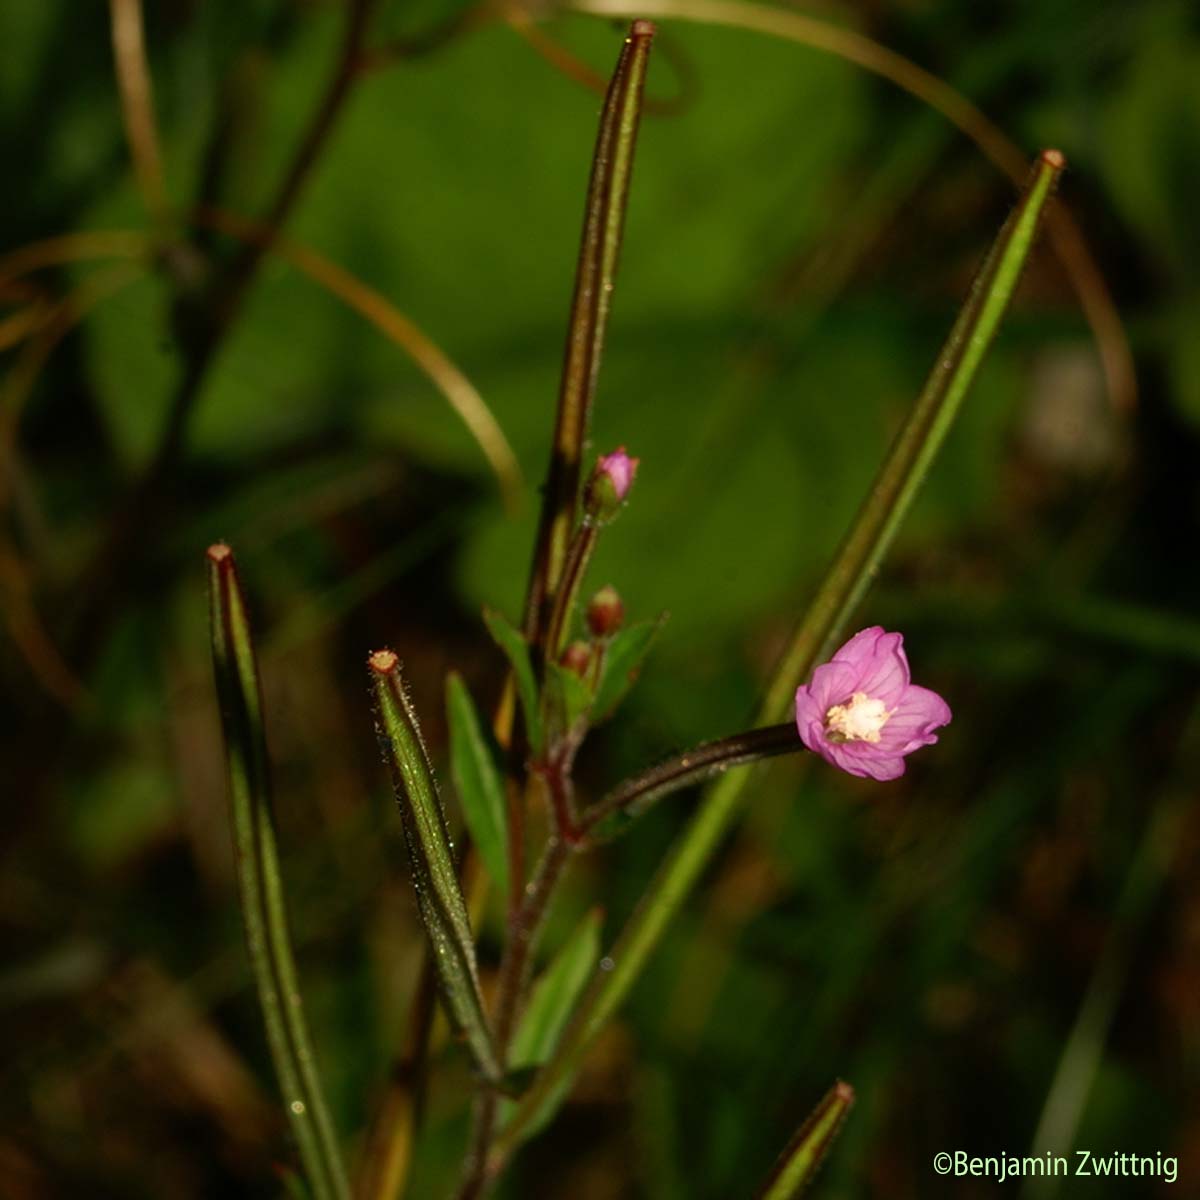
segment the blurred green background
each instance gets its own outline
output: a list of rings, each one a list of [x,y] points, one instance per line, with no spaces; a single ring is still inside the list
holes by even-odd
[[[544,470],[599,98],[499,20],[439,40],[357,80],[287,223],[287,232],[374,286],[434,339],[477,386],[511,441],[527,481],[513,515],[466,429],[401,350],[279,257],[266,257],[206,376],[179,456],[134,528],[136,550],[109,578],[88,571],[162,437],[201,282],[237,249],[185,224],[173,250],[129,281],[97,259],[3,281],[4,522],[2,791],[0,1192],[9,1197],[279,1196],[289,1147],[241,943],[206,626],[202,551],[218,537],[235,545],[261,637],[282,844],[313,1035],[351,1153],[403,1035],[420,942],[395,815],[374,741],[362,661],[382,643],[400,651],[437,760],[444,763],[443,677],[457,667],[490,706],[503,673],[478,617],[485,601],[518,616]],[[956,720],[896,785],[876,786],[791,758],[764,775],[739,830],[590,1061],[558,1123],[518,1159],[503,1195],[576,1199],[749,1197],[792,1130],[836,1076],[854,1083],[860,1100],[815,1192],[824,1197],[993,1197],[995,1182],[934,1176],[935,1151],[1026,1154],[1044,1112],[1066,1145],[1180,1155],[1180,1182],[1067,1180],[1062,1196],[1188,1196],[1200,1178],[1200,712],[1198,429],[1200,425],[1200,13],[1183,0],[1020,0],[998,7],[933,0],[859,0],[803,10],[875,38],[963,90],[1026,151],[1057,144],[1072,164],[1062,190],[1117,301],[1137,362],[1138,406],[1115,412],[1075,293],[1043,242],[999,341],[859,621],[904,629],[916,677],[949,697]],[[579,784],[590,796],[657,757],[740,728],[944,336],[1014,192],[970,142],[915,99],[838,58],[748,32],[664,22],[648,94],[676,102],[645,118],[593,431],[597,451],[624,443],[643,460],[634,500],[602,544],[592,579],[617,584],[633,616],[672,615],[637,690],[583,753]],[[186,213],[198,196],[256,218],[267,209],[339,52],[345,8],[332,0],[167,0],[147,6],[147,39],[170,203]],[[75,230],[148,229],[123,130],[106,5],[97,0],[6,4],[0,17],[1,241],[4,252]],[[693,804],[685,795],[579,871],[550,925],[551,946],[596,902],[613,937]],[[459,1167],[470,1081],[461,1053],[440,1055],[410,1195],[443,1196]],[[540,30],[604,77],[620,46],[620,24],[559,14]],[[455,17],[442,0],[377,3],[370,43],[411,39]],[[114,287],[51,345],[21,319],[105,281]],[[111,616],[71,643],[97,591],[111,595]],[[485,975],[494,970],[500,921],[489,911],[482,935]]]

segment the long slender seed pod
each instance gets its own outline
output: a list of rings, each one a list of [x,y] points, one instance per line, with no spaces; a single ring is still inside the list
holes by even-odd
[[[465,1040],[481,1073],[493,1083],[500,1079],[502,1072],[485,1012],[478,980],[474,944],[466,904],[460,887],[444,813],[413,706],[406,695],[397,656],[388,649],[370,654],[368,664],[377,711],[377,731],[390,768],[410,860],[419,912],[427,934],[443,1001],[452,1023]]]

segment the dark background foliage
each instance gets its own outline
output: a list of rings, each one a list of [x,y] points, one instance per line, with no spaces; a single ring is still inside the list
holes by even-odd
[[[237,548],[262,643],[282,843],[312,1024],[341,1129],[361,1130],[403,1032],[420,943],[395,818],[375,746],[362,666],[369,648],[396,646],[439,762],[444,761],[442,678],[456,667],[491,705],[503,670],[478,618],[484,601],[517,615],[533,539],[598,99],[502,24],[489,23],[359,81],[290,217],[287,230],[377,288],[430,334],[477,385],[512,442],[528,482],[519,514],[506,515],[478,447],[406,355],[283,261],[266,259],[205,380],[179,461],[134,524],[138,552],[109,578],[84,574],[158,444],[185,354],[187,273],[233,252],[213,235],[97,304],[29,378],[28,340],[4,349],[4,420],[16,436],[4,487],[3,792],[0,1192],[20,1196],[198,1197],[279,1195],[275,1164],[292,1161],[240,941],[205,623],[203,548],[221,536]],[[965,91],[1023,148],[1060,145],[1072,165],[1062,193],[1087,234],[1132,338],[1141,395],[1135,411],[1114,413],[1076,297],[1045,244],[1035,257],[1002,335],[861,618],[905,630],[917,677],[950,697],[955,722],[897,785],[873,786],[791,758],[764,776],[734,837],[589,1063],[561,1120],[516,1163],[508,1197],[748,1197],[794,1126],[836,1076],[853,1081],[860,1099],[817,1192],[830,1197],[990,1196],[995,1183],[935,1177],[936,1150],[1026,1154],[1044,1108],[1063,1118],[1060,1062],[1084,1085],[1075,1146],[1180,1155],[1181,1183],[1071,1181],[1061,1195],[1189,1195],[1200,1177],[1200,968],[1197,488],[1200,286],[1200,23],[1182,1],[854,2],[815,13],[873,36]],[[1013,191],[969,142],[913,98],[835,58],[751,33],[666,23],[648,90],[681,103],[645,121],[593,433],[596,450],[624,443],[644,461],[634,500],[602,545],[592,578],[617,584],[634,616],[672,615],[637,690],[584,753],[580,785],[593,793],[659,755],[740,728],[936,351]],[[263,212],[337,55],[344,9],[329,0],[174,0],[148,6],[148,37],[170,198],[182,210],[204,188],[228,210]],[[73,230],[145,228],[120,117],[104,3],[5,4],[0,20],[1,230],[4,250]],[[680,798],[580,872],[553,918],[551,942],[596,902],[612,937],[693,804]],[[468,1076],[460,1053],[441,1054],[411,1195],[444,1195],[461,1155]],[[619,27],[577,14],[549,20],[544,32],[603,74],[616,56]],[[85,284],[99,268],[87,263],[40,273],[3,297],[5,318]],[[450,9],[382,2],[372,29],[379,42],[438,27]],[[112,616],[84,646],[66,644],[95,587],[111,590]],[[482,934],[485,971],[494,968],[498,917],[490,912]]]

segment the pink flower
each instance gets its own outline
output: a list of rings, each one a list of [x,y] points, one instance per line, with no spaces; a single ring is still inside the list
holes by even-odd
[[[887,781],[905,773],[904,756],[938,740],[935,730],[951,722],[951,710],[935,691],[912,684],[902,636],[876,626],[860,631],[814,672],[810,683],[796,692],[796,723],[804,745],[840,769],[857,776]]]

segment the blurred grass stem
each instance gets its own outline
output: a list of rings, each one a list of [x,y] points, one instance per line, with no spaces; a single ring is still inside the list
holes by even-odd
[[[144,32],[142,0],[110,0],[111,31],[116,73],[121,102],[122,116],[139,189],[151,221],[162,229],[169,221],[169,206],[154,107],[152,80],[147,62]]]
[[[144,232],[128,230],[107,231],[83,231],[64,234],[25,245],[0,257],[0,287],[38,269],[81,261],[106,258],[147,259],[152,247],[151,239]]]
[[[263,223],[230,212],[210,207],[199,211],[193,216],[197,223],[219,231],[246,244],[259,244],[279,256],[364,318],[391,342],[401,348],[430,380],[454,410],[482,450],[497,479],[505,504],[511,514],[518,510],[523,483],[520,467],[505,434],[476,388],[447,355],[419,326],[376,290],[344,268],[309,247],[286,238]]]
[[[1100,1068],[1105,1048],[1135,953],[1136,938],[1166,882],[1173,855],[1178,849],[1189,809],[1194,805],[1197,760],[1200,755],[1200,705],[1193,705],[1174,763],[1132,859],[1115,907],[1113,922],[1054,1073],[1031,1144],[1031,1153],[1070,1156]],[[1030,1200],[1048,1200],[1062,1192],[1058,1176],[1030,1177],[1021,1193]]]

